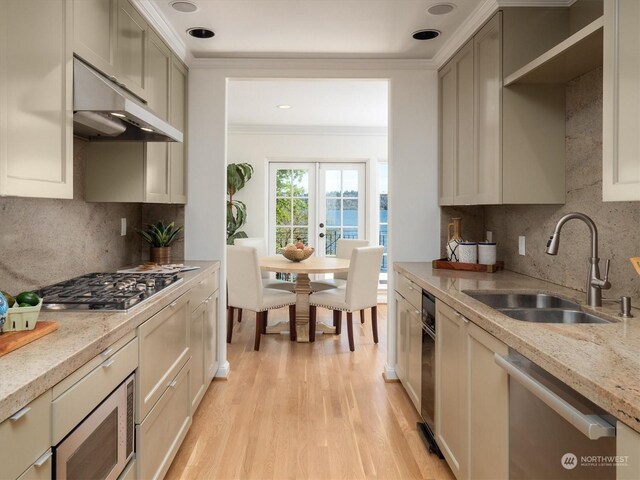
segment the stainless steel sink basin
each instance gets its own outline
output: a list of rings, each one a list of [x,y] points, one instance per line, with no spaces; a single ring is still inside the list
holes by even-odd
[[[574,302],[558,297],[546,294],[501,293],[490,293],[484,292],[464,291],[464,293],[481,302],[495,309],[533,309],[556,308],[572,309],[579,310],[580,306]]]
[[[527,322],[542,323],[574,324],[595,323],[610,323],[609,321],[586,312],[576,310],[562,309],[542,309],[537,308],[533,309],[497,309],[511,318]]]

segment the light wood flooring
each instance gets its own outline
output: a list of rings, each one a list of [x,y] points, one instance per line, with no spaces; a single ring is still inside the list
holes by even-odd
[[[245,311],[242,324],[235,323],[233,341],[228,350],[231,372],[228,381],[213,381],[193,418],[193,424],[167,475],[167,479],[354,479],[367,478],[390,479],[455,479],[444,461],[428,454],[416,428],[419,416],[400,383],[385,383],[381,375],[386,359],[387,307],[381,304],[378,309],[380,344],[373,344],[369,312],[364,325],[360,324],[359,315],[354,315],[355,352],[349,352],[345,324],[341,336],[318,335],[315,344],[291,343],[287,335],[263,335],[260,352],[253,352],[255,314]],[[318,308],[318,319],[331,324],[331,312]],[[270,321],[287,317],[286,308],[270,314]]]

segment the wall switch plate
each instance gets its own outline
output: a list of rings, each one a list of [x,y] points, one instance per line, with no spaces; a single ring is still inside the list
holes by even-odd
[[[126,236],[127,232],[127,219],[125,218],[121,218],[121,231],[120,235],[122,236]]]
[[[519,251],[519,255],[525,256],[526,254],[526,245],[525,236],[519,236],[518,247]]]
[[[486,241],[489,242],[493,242],[493,232],[491,231],[486,231]]]

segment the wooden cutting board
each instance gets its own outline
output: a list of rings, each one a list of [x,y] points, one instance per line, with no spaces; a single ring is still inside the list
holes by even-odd
[[[58,322],[54,321],[39,321],[33,330],[29,330],[14,332],[9,332],[0,334],[0,357],[6,354],[40,338],[58,329]]]

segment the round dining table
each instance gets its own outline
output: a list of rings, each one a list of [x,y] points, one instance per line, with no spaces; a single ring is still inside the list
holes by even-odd
[[[311,291],[309,274],[322,274],[342,272],[348,272],[350,260],[341,258],[312,256],[300,262],[292,262],[281,255],[273,256],[260,258],[260,267],[262,271],[296,274],[295,286],[296,300],[296,326],[298,342],[309,342],[309,298]],[[316,321],[316,330],[325,333],[335,333],[335,327]],[[267,327],[267,333],[278,333],[288,328],[286,321],[280,324]]]

